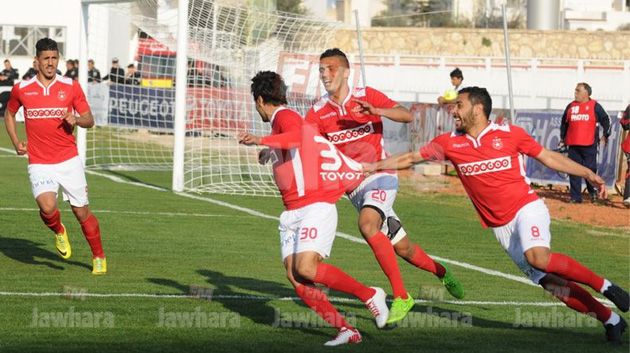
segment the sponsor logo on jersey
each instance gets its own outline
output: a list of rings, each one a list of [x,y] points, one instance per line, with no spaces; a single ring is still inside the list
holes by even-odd
[[[462,175],[469,176],[482,174],[496,172],[511,169],[512,165],[510,156],[498,158],[457,165],[459,170]]]
[[[501,150],[503,148],[503,144],[501,138],[497,137],[494,137],[492,141],[492,147],[497,150]]]
[[[32,109],[27,109],[26,114],[26,118],[33,119],[59,118],[62,118],[66,114],[67,108],[30,108]]]
[[[371,134],[375,132],[372,122],[367,123],[354,128],[335,132],[327,133],[328,138],[333,144],[337,144],[346,143],[352,141],[357,140],[367,135]]]
[[[589,119],[589,115],[587,114],[572,114],[570,120],[573,121],[588,121]]]

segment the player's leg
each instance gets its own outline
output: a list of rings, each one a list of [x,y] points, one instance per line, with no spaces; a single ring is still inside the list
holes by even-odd
[[[55,246],[58,254],[65,259],[69,259],[72,253],[65,226],[61,223],[61,217],[57,203],[57,193],[59,186],[55,171],[55,165],[49,165],[33,164],[28,166],[28,172],[33,195],[39,208],[40,217],[44,223],[55,235]]]
[[[627,324],[624,319],[594,298],[590,293],[574,282],[566,280],[553,274],[548,274],[539,281],[541,286],[572,309],[582,313],[595,316],[605,327],[607,339],[612,342],[621,343],[621,337],[627,326]]]
[[[80,225],[85,238],[91,248],[93,261],[93,274],[98,275],[105,274],[107,270],[106,260],[102,245],[100,228],[98,220],[91,212],[88,205],[89,203],[87,191],[87,184],[81,161],[77,156],[63,163],[60,169],[62,174],[59,180],[62,190],[64,200],[69,202],[73,212]]]
[[[385,300],[386,295],[382,289],[367,287],[337,267],[322,262],[323,258],[327,258],[330,254],[334,240],[337,222],[337,211],[334,204],[324,203],[316,203],[300,209],[303,213],[297,233],[297,244],[295,248],[294,275],[298,281],[310,281],[321,284],[329,288],[353,295],[364,302],[374,317],[379,328],[384,326],[389,313]]]
[[[627,169],[625,177],[625,183],[623,197],[623,202],[626,207],[630,207],[630,153],[625,152],[625,156],[627,161]]]
[[[582,201],[581,184],[582,186],[582,178],[578,176],[569,175],[570,187],[570,197],[572,202],[581,203]],[[572,146],[568,150],[568,158],[569,158],[577,163],[582,165],[583,163],[582,157],[579,148],[580,147]]]
[[[589,286],[596,291],[601,293],[613,302],[620,309],[625,312],[629,310],[630,298],[626,291],[597,274],[571,257],[561,253],[551,252],[550,247],[551,236],[550,231],[550,216],[547,208],[542,200],[538,200],[523,207],[517,215],[515,227],[527,262],[533,267],[541,271],[555,274],[567,280],[585,284]]]

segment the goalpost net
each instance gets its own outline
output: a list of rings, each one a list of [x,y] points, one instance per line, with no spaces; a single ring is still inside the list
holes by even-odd
[[[173,167],[175,92],[178,86],[186,86],[186,124],[184,140],[184,191],[267,196],[278,195],[272,180],[271,166],[258,164],[258,148],[240,146],[237,141],[238,132],[249,132],[260,135],[269,133],[270,125],[262,122],[255,108],[249,89],[252,77],[260,70],[278,71],[283,76],[289,88],[289,106],[304,114],[320,93],[317,72],[317,55],[329,45],[338,24],[269,10],[263,7],[233,5],[237,1],[189,0],[188,10],[187,82],[176,82],[177,36],[177,3],[169,0],[140,0],[136,2],[111,5],[90,5],[88,25],[88,58],[94,58],[103,76],[109,73],[109,66],[115,56],[127,77],[117,78],[116,72],[101,83],[88,83],[88,98],[96,117],[97,126],[89,131],[87,139],[86,166],[91,169],[171,171]],[[128,64],[134,64],[138,74],[129,75]]]

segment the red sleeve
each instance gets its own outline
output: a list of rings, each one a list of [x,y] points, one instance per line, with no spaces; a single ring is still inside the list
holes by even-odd
[[[320,134],[322,134],[325,132],[322,130],[322,126],[320,123],[321,121],[318,116],[314,111],[312,107],[307,113],[304,121],[314,126],[316,126]]]
[[[82,115],[90,111],[90,108],[83,91],[81,87],[77,81],[73,81],[73,94],[74,92],[72,104],[75,111],[80,115]]]
[[[445,153],[446,141],[446,137],[451,134],[449,132],[448,134],[444,134],[437,137],[427,144],[425,146],[421,147],[419,151],[423,159],[433,161],[440,161],[448,159]]]
[[[543,147],[528,134],[525,130],[520,127],[514,125],[510,125],[510,129],[516,138],[517,148],[518,152],[525,154],[531,157],[535,157],[539,155],[542,151]]]
[[[300,146],[302,138],[302,129],[303,121],[299,114],[289,110],[286,110],[278,113],[273,122],[275,128],[277,129],[278,133],[266,136],[261,139],[261,144],[269,147],[283,149],[288,149]]]
[[[21,103],[19,99],[19,84],[15,84],[17,85],[14,85],[11,91],[9,100],[7,104],[7,108],[11,113],[15,114],[19,109],[22,104]]]
[[[366,87],[366,98],[367,102],[378,108],[392,108],[398,105],[398,103],[392,100],[383,93],[377,90],[370,87]]]

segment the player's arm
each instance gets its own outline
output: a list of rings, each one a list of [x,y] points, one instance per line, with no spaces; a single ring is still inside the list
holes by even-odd
[[[76,117],[73,112],[67,112],[63,119],[71,126],[74,127],[75,125],[79,126],[83,128],[90,128],[94,126],[94,119],[92,114],[90,110]]]
[[[419,150],[414,152],[410,152],[398,154],[385,159],[379,161],[375,163],[362,163],[364,173],[370,173],[379,171],[384,170],[397,170],[406,169],[425,160]]]
[[[585,179],[594,186],[599,189],[599,196],[602,198],[606,198],[607,194],[604,180],[589,169],[575,162],[559,153],[543,148],[541,152],[536,156],[534,158],[547,167],[557,171],[581,177]]]
[[[5,121],[5,128],[18,155],[23,155],[27,153],[27,145],[25,141],[20,141],[17,134],[15,113],[11,111],[8,107],[5,111],[4,119]]]
[[[289,149],[301,146],[302,135],[300,130],[293,130],[285,133],[262,136],[255,135],[248,133],[240,133],[238,137],[240,143],[246,145],[264,145],[272,148],[285,149]]]
[[[374,106],[369,102],[356,99],[353,100],[358,104],[353,110],[356,113],[360,113],[365,114],[382,116],[387,118],[393,121],[399,122],[403,122],[407,123],[413,121],[413,116],[410,111],[406,108],[398,104],[391,108],[379,108]]]
[[[611,126],[610,117],[602,106],[598,102],[595,105],[595,113],[598,123],[602,126],[603,132],[600,142],[606,144],[611,133]]]
[[[568,120],[567,120],[569,112],[570,104],[565,108],[565,109],[561,119],[560,134],[560,141],[559,146],[560,144],[564,145],[564,142],[568,128]]]

